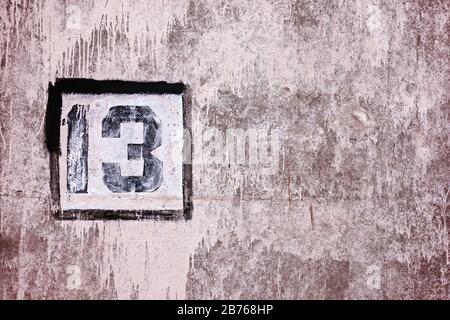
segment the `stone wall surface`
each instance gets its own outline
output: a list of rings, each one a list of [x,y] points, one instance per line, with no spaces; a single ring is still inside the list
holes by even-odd
[[[450,235],[450,67],[450,1],[390,1],[184,0],[7,0],[0,3],[0,299],[212,299],[260,298],[283,299],[450,299],[449,239]],[[188,221],[60,221],[50,212],[50,179],[49,156],[45,143],[45,117],[48,84],[58,78],[81,78],[184,82],[191,91],[194,158],[193,171],[193,218]],[[279,132],[279,149],[271,146],[270,168],[247,161],[242,164],[227,163],[224,151],[215,150],[216,164],[201,162],[206,144],[201,139],[212,128],[224,136],[230,130]]]

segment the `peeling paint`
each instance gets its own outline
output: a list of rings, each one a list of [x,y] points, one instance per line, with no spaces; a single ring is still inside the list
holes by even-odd
[[[450,208],[448,200],[450,169],[449,37],[449,3],[445,1],[420,2],[412,1],[348,1],[316,2],[307,0],[287,1],[175,1],[11,0],[0,4],[0,299],[59,299],[80,298],[119,299],[165,298],[382,299],[449,299],[449,238]],[[220,165],[203,167],[193,164],[194,218],[190,222],[132,221],[58,221],[50,214],[49,155],[45,147],[44,126],[47,84],[59,77],[184,82],[192,89],[193,142],[207,129],[277,129],[280,133],[280,163],[273,175],[256,168]],[[367,287],[367,267],[378,266],[381,274],[380,290]],[[81,286],[67,287],[68,268],[79,267]],[[80,8],[80,25],[70,22],[74,12],[69,6]]]

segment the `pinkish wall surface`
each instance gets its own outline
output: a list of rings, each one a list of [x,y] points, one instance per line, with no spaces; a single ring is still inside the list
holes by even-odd
[[[450,5],[449,1],[213,1],[49,0],[31,1],[7,0],[0,3],[0,299],[129,299],[164,298],[383,299],[449,299],[450,271],[449,267],[450,105],[449,95]],[[268,171],[256,164],[228,165],[221,158],[215,165],[202,163],[202,153],[194,153],[193,179],[194,209],[191,221],[57,221],[50,212],[49,161],[44,132],[47,85],[58,77],[178,82],[191,86],[194,150],[202,150],[203,131],[214,128],[225,134],[226,130],[280,130],[280,147],[277,168]]]

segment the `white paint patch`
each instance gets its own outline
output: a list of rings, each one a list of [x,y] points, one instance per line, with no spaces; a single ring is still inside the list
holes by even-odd
[[[79,209],[130,210],[183,210],[182,173],[183,120],[181,95],[169,94],[165,95],[143,94],[132,94],[128,95],[118,94],[99,95],[81,94],[63,94],[62,113],[62,123],[68,122],[66,117],[74,104],[90,105],[87,113],[88,131],[88,188],[87,193],[67,193],[67,149],[68,125],[61,125],[61,156],[59,161],[60,169],[61,210]],[[102,162],[116,162],[120,164],[122,176],[136,175],[140,176],[143,172],[143,159],[127,160],[127,144],[139,144],[143,142],[143,124],[139,122],[121,123],[120,138],[102,138],[102,121],[108,113],[111,107],[124,105],[149,106],[161,121],[162,139],[162,144],[151,153],[163,162],[163,181],[160,187],[153,192],[128,192],[114,193],[108,189],[103,180]]]

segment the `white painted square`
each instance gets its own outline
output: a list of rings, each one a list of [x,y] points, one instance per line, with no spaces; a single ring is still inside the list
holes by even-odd
[[[183,137],[183,113],[182,96],[177,94],[81,94],[63,93],[62,97],[60,137],[61,153],[59,160],[59,172],[60,202],[62,211],[75,210],[124,210],[128,211],[139,210],[183,210],[183,165],[182,161]],[[121,176],[142,176],[144,163],[143,159],[128,160],[127,144],[142,144],[144,140],[144,127],[142,122],[122,122],[120,126],[120,138],[102,137],[102,122],[113,106],[149,106],[161,122],[161,145],[150,153],[163,162],[162,182],[159,188],[152,192],[113,192],[105,185],[103,178],[102,163],[111,162],[120,164]],[[86,120],[88,124],[87,189],[86,193],[79,193],[69,192],[67,185],[67,166],[68,114],[74,105],[81,105],[88,106],[86,113]]]

